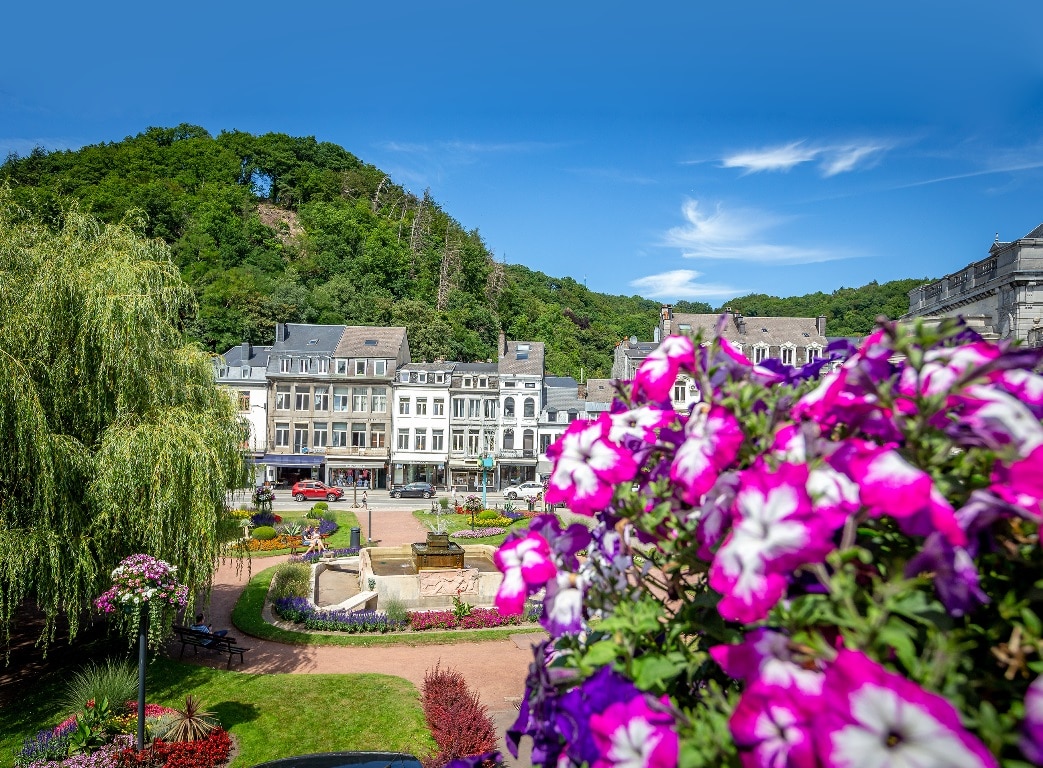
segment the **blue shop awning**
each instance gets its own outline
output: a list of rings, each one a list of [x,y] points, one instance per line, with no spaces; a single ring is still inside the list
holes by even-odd
[[[269,453],[261,457],[253,459],[255,464],[263,464],[272,466],[295,467],[314,467],[323,464],[325,460],[325,456],[320,454],[273,454]]]

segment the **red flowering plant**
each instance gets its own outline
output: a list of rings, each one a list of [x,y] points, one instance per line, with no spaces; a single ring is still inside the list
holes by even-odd
[[[884,323],[858,347],[796,369],[771,360],[755,365],[722,336],[701,345],[683,337],[668,337],[641,365],[633,382],[621,382],[611,410],[593,422],[575,422],[547,452],[554,464],[546,499],[595,518],[592,531],[545,514],[509,537],[494,558],[505,575],[496,600],[501,613],[520,613],[532,595],[542,595],[542,621],[551,638],[537,649],[519,716],[506,741],[514,753],[523,735],[532,738],[532,763],[547,766],[759,766],[806,768],[841,766],[1043,766],[1042,557],[1038,540],[1043,501],[1043,377],[1036,373],[1043,351],[985,341],[955,320],[933,326]],[[686,411],[676,411],[668,397],[681,372],[697,383],[701,400]]]

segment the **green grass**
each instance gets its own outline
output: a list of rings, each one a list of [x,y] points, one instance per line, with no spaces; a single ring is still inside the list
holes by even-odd
[[[412,515],[428,530],[435,531],[439,521],[441,522],[441,530],[446,533],[453,533],[458,531],[471,529],[471,518],[469,514],[463,515],[452,513],[441,515],[435,515],[423,510],[415,510]],[[470,544],[485,544],[498,546],[503,543],[508,532],[517,529],[526,530],[530,521],[524,518],[506,528],[505,533],[494,536],[478,538],[452,539],[461,545]],[[490,527],[489,525],[479,522],[476,517],[475,528]]]
[[[292,645],[326,645],[360,647],[373,647],[395,645],[406,645],[411,646],[498,640],[520,632],[536,632],[543,631],[539,624],[525,624],[501,628],[473,630],[432,631],[378,634],[312,633],[285,630],[265,622],[261,614],[267,592],[277,566],[273,566],[252,577],[233,609],[232,618],[234,625],[242,632],[254,637]]]
[[[336,509],[331,509],[335,513],[339,529],[326,539],[327,546],[334,549],[339,548],[347,548],[350,543],[350,528],[361,526],[355,512]],[[297,522],[304,526],[310,525],[316,522],[305,517],[312,507],[304,505],[300,511],[286,512],[278,512],[282,520],[282,524]],[[251,553],[251,558],[258,559],[289,554],[290,548]]]
[[[325,675],[251,674],[190,665],[158,657],[149,664],[146,688],[148,702],[182,708],[187,694],[199,697],[205,709],[214,712],[222,725],[236,737],[240,750],[230,768],[244,768],[269,760],[317,752],[340,751],[399,751],[421,756],[433,754],[436,746],[427,728],[415,686],[403,678],[375,674]],[[56,669],[13,703],[0,709],[0,765],[10,766],[25,737],[56,724],[67,715],[56,704],[70,670]]]

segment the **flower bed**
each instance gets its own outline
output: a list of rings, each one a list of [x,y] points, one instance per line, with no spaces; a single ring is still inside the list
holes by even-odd
[[[303,625],[307,629],[326,631],[338,631],[352,633],[368,632],[379,633],[406,631],[421,631],[431,629],[475,629],[517,625],[523,623],[519,616],[505,616],[493,608],[470,608],[468,615],[461,615],[451,610],[439,611],[410,611],[405,621],[397,622],[387,618],[385,613],[369,611],[324,610],[316,607],[305,598],[288,597],[277,600],[273,606],[275,613],[284,620]]]
[[[449,534],[450,538],[485,538],[502,534],[507,530],[505,527],[486,527],[473,530],[462,530]]]
[[[217,728],[201,739],[184,742],[169,742],[158,739],[140,753],[133,748],[125,749],[118,754],[118,768],[215,768],[228,760],[231,748],[231,737],[223,728]]]
[[[301,536],[292,536],[281,534],[274,538],[266,540],[249,539],[244,542],[237,542],[231,545],[231,549],[239,551],[244,550],[255,552],[259,552],[274,551],[302,546]]]
[[[358,556],[360,552],[360,547],[349,547],[329,550],[322,552],[315,551],[305,554],[291,556],[288,561],[292,563],[314,563],[325,557],[340,558]]]

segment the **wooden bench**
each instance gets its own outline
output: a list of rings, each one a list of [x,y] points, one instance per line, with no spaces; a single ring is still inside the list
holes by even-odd
[[[202,648],[228,654],[228,668],[230,668],[233,657],[239,655],[241,664],[244,663],[243,655],[249,648],[239,646],[235,638],[227,636],[220,636],[210,633],[197,631],[187,627],[175,625],[172,628],[181,643],[181,652],[178,659],[183,657],[185,647],[190,645],[194,648],[194,652],[198,654],[198,648]]]

